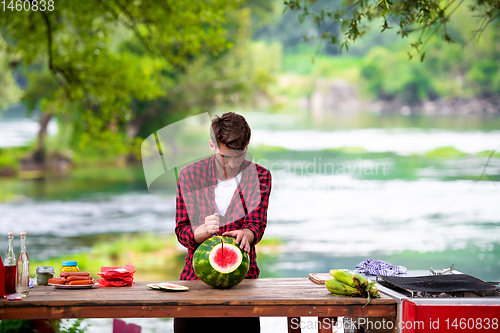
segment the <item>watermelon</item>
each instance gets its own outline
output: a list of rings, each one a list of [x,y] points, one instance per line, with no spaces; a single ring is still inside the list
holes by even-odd
[[[166,291],[184,291],[189,289],[189,287],[175,284],[169,283],[160,283],[156,285],[160,288],[159,289]]]
[[[159,290],[160,290],[160,287],[156,284],[147,284],[148,287],[152,289]]]
[[[249,268],[249,259],[248,254],[241,250],[233,237],[221,236],[215,236],[208,239],[199,246],[195,252],[193,258],[193,267],[198,278],[207,284],[215,288],[230,288],[240,283],[247,275]]]

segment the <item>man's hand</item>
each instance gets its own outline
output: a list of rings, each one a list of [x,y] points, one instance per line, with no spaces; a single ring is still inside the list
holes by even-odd
[[[218,233],[219,229],[219,214],[215,212],[215,214],[207,216],[204,224],[197,227],[194,231],[194,239],[196,243],[200,244],[214,235]]]
[[[232,237],[236,239],[236,243],[240,245],[240,249],[244,250],[247,254],[250,250],[250,245],[253,241],[254,239],[254,235],[252,231],[248,229],[243,229],[241,230],[228,231],[222,234],[222,236],[228,236]]]
[[[220,225],[219,224],[220,221],[218,212],[217,214],[216,212],[215,214],[207,216],[205,219],[205,226],[206,230],[210,235],[217,234],[219,230]]]

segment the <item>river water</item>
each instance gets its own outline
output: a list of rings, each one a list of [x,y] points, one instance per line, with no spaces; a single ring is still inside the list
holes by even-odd
[[[500,281],[500,159],[476,153],[496,149],[500,144],[500,118],[476,118],[379,116],[371,114],[331,116],[318,120],[302,114],[281,115],[243,112],[252,128],[252,141],[249,151],[254,151],[254,160],[270,169],[273,177],[266,236],[279,238],[284,242],[281,251],[274,260],[261,264],[261,277],[304,277],[311,272],[325,272],[334,267],[352,268],[366,258],[385,260],[412,269],[445,268],[454,263],[455,269],[489,281]],[[173,194],[158,198],[147,191],[143,170],[140,166],[77,170],[69,177],[57,178],[42,182],[26,182],[0,178],[0,188],[21,194],[22,199],[0,205],[0,233],[28,231],[31,258],[42,259],[64,252],[80,252],[91,246],[91,237],[102,234],[152,231],[171,235],[174,228],[175,198]],[[28,136],[34,137],[33,120],[0,121],[0,147],[26,144]],[[449,145],[465,153],[453,157],[437,156],[429,151]],[[162,331],[162,321],[141,321],[147,332]],[[262,330],[270,332],[282,321],[265,319]],[[110,323],[105,321],[94,321],[94,332]]]

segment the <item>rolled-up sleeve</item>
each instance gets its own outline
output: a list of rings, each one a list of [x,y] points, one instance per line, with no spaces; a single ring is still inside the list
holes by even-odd
[[[269,200],[271,189],[271,174],[268,169],[264,169],[259,175],[260,195],[260,201],[256,208],[251,212],[248,213],[245,217],[242,228],[251,230],[254,235],[254,240],[250,246],[255,246],[262,238],[264,234],[265,229],[267,225],[267,212]]]

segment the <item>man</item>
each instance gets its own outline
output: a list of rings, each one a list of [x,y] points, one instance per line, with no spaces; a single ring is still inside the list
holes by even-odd
[[[211,126],[211,139],[209,143],[213,156],[186,166],[179,175],[176,203],[176,234],[180,243],[188,249],[185,266],[181,274],[180,280],[197,280],[192,263],[193,255],[198,245],[215,234],[234,237],[242,250],[249,254],[250,266],[246,278],[258,278],[260,272],[256,260],[255,246],[261,239],[267,224],[267,212],[271,183],[271,176],[269,170],[245,159],[251,134],[250,128],[244,117],[233,112],[229,112],[213,119]],[[220,332],[222,327],[235,327],[240,332],[260,332],[259,318],[175,318],[174,323],[175,333],[186,332],[205,332],[209,331]]]

